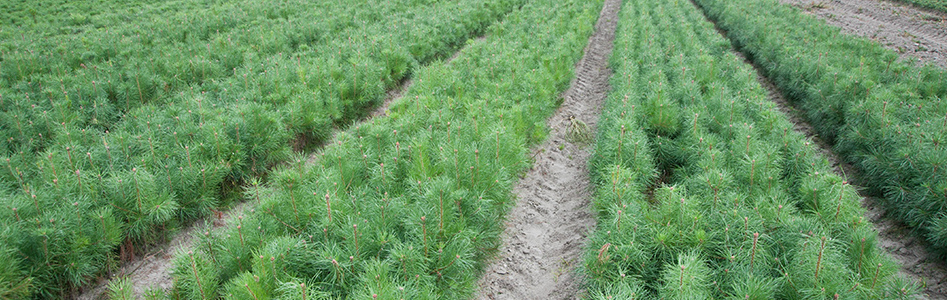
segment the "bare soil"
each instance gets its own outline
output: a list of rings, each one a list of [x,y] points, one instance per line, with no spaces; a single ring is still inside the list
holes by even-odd
[[[873,0],[779,0],[783,3],[799,7],[810,14],[825,20],[828,24],[841,28],[842,32],[871,39],[899,53],[903,59],[917,59],[920,64],[933,64],[947,69],[947,13],[920,8],[906,3]]]
[[[514,188],[518,201],[506,220],[507,227],[503,235],[504,243],[480,280],[477,299],[576,299],[583,293],[582,279],[573,271],[579,263],[587,235],[595,226],[594,213],[588,208],[591,198],[591,186],[588,176],[587,162],[590,154],[590,141],[581,141],[570,137],[584,122],[590,133],[594,133],[604,99],[610,89],[608,82],[612,72],[608,67],[608,60],[611,54],[621,0],[607,0],[604,6],[583,57],[576,66],[576,77],[567,91],[563,94],[564,102],[546,124],[551,128],[549,139],[534,149],[534,165]]]

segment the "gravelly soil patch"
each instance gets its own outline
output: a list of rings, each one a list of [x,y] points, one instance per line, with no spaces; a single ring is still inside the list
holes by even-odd
[[[608,82],[611,73],[608,62],[613,46],[620,0],[607,0],[604,6],[583,57],[576,66],[575,77],[570,88],[563,94],[564,102],[547,123],[551,130],[549,139],[534,149],[534,165],[514,189],[519,201],[508,215],[507,227],[503,235],[504,243],[493,262],[489,265],[479,283],[478,299],[575,299],[582,293],[581,278],[573,271],[580,259],[587,235],[595,225],[594,213],[588,207],[591,197],[591,186],[588,176],[587,160],[590,154],[590,144],[570,138],[570,134],[584,123],[590,132],[594,133],[604,99],[610,89]]]
[[[903,59],[917,59],[922,64],[930,63],[947,69],[947,14],[937,11],[922,9],[905,3],[874,0],[779,0],[783,3],[798,7],[811,14],[825,20],[828,24],[841,28],[843,32],[871,39],[899,53]]]

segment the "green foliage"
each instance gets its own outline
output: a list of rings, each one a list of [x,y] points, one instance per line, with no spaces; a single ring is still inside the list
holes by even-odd
[[[117,267],[117,252],[127,259],[133,251],[160,241],[181,224],[207,215],[241,196],[240,185],[255,178],[265,178],[269,171],[291,158],[291,151],[309,149],[325,143],[333,127],[343,127],[362,117],[385,97],[385,90],[396,87],[422,65],[444,58],[523,1],[491,0],[442,1],[431,3],[412,1],[313,1],[178,0],[117,3],[44,0],[1,4],[6,10],[0,13],[0,159],[0,192],[5,210],[0,216],[4,229],[17,232],[0,236],[0,243],[16,247],[17,268],[14,291],[36,298],[58,298]],[[251,264],[245,256],[232,255],[236,262]],[[216,289],[197,289],[216,294]]]
[[[710,271],[697,253],[690,253],[686,254],[682,254],[677,258],[677,263],[665,265],[662,274],[664,285],[659,293],[664,299],[710,299],[710,286],[709,279]]]
[[[947,155],[943,147],[947,110],[947,82],[944,70],[932,66],[916,67],[909,62],[898,62],[896,54],[871,41],[849,37],[790,6],[780,5],[775,1],[702,1],[697,1],[748,57],[784,91],[809,120],[821,137],[825,138],[845,160],[860,170],[859,178],[869,191],[882,198],[891,216],[902,221],[928,240],[934,253],[942,255],[947,252],[947,243],[937,236],[943,231],[938,218],[947,212],[944,200],[947,195],[947,178],[943,168]]]
[[[471,41],[453,61],[435,63],[414,71],[414,83],[402,99],[391,104],[388,118],[376,118],[343,131],[319,153],[312,166],[300,161],[278,167],[269,174],[267,183],[254,182],[244,195],[259,205],[220,233],[207,233],[191,252],[177,254],[174,294],[184,298],[218,297],[246,299],[311,297],[404,299],[465,298],[476,288],[476,280],[490,251],[499,247],[503,216],[510,207],[513,182],[528,166],[528,146],[546,136],[545,119],[558,106],[558,96],[570,81],[571,70],[551,70],[542,66],[549,64],[572,66],[579,59],[601,5],[601,1],[540,1],[529,2],[503,1],[494,4],[521,8],[503,17],[504,21],[485,28],[485,41]],[[424,34],[424,42],[408,50],[413,54],[433,45]]]
[[[904,284],[909,295],[911,284],[895,275],[897,266],[878,249],[876,233],[864,217],[856,191],[831,170],[831,166],[777,109],[757,82],[754,71],[731,53],[730,46],[689,2],[659,1],[628,1],[622,9],[611,63],[615,73],[600,123],[595,152],[590,163],[596,190],[593,202],[599,221],[586,252],[583,271],[588,277],[590,298],[616,297],[650,299],[824,299],[886,299],[898,296],[890,287]],[[674,117],[657,117],[658,110],[674,111]]]
[[[18,269],[19,259],[15,255],[13,247],[6,245],[0,246],[0,283],[0,298],[8,299],[25,298],[29,293],[32,278],[23,276],[22,271]]]
[[[107,295],[109,299],[120,300],[135,299],[132,283],[125,278],[117,278],[110,281],[108,285],[108,290]]]

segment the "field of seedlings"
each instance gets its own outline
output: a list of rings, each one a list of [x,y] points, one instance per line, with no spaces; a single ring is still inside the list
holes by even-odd
[[[599,225],[588,246],[584,261],[592,299],[885,299],[909,297],[914,291],[911,282],[894,275],[899,267],[878,251],[873,225],[864,219],[856,191],[832,171],[830,166],[767,97],[751,67],[732,54],[729,42],[718,34],[700,11],[689,2],[627,1],[621,13],[612,61],[616,71],[611,81],[613,88],[602,115],[592,169],[597,188],[594,208],[599,216]]]
[[[947,256],[947,151],[947,77],[943,68],[914,66],[873,41],[852,38],[778,0],[385,0],[231,0],[85,1],[41,0],[0,2],[0,299],[70,299],[98,287],[111,299],[461,299],[573,294],[590,299],[914,299],[925,285],[905,276],[884,250],[875,225],[865,217],[861,194],[880,196],[888,214],[925,240],[940,262]],[[773,81],[816,132],[856,173],[842,175],[760,85],[760,74]],[[135,286],[122,267],[145,256],[164,255],[170,288]],[[154,252],[179,235],[194,240],[173,253]],[[529,286],[555,287],[563,274],[568,287],[556,292],[531,293]],[[942,0],[905,0],[929,8],[944,10]],[[385,101],[384,114],[369,117]],[[247,209],[227,213],[239,202]],[[736,54],[741,51],[760,73]],[[494,279],[477,282],[486,273]]]
[[[273,172],[268,185],[250,188],[246,193],[259,206],[233,226],[219,233],[209,232],[192,251],[176,255],[174,297],[193,299],[215,298],[220,295],[238,299],[272,298],[301,299],[313,298],[456,299],[470,296],[487,251],[497,248],[502,216],[510,207],[510,186],[527,165],[526,146],[544,138],[543,120],[557,106],[557,98],[571,78],[572,65],[578,60],[602,3],[585,1],[531,1],[486,31],[486,40],[472,42],[451,62],[422,68],[402,100],[393,104],[387,118],[379,118],[346,131],[324,149],[313,166],[300,161]]]
[[[856,178],[875,195],[882,196],[889,215],[905,223],[926,239],[935,254],[943,257],[947,250],[947,174],[944,169],[947,158],[947,150],[941,145],[947,137],[947,76],[943,69],[932,67],[919,68],[896,60],[897,55],[872,42],[841,35],[837,30],[786,6],[771,8],[776,2],[729,1],[697,0],[728,35],[787,95],[806,116],[819,134],[830,143],[845,160],[861,171]]]
[[[378,1],[338,2],[180,1],[143,4],[125,11],[78,14],[84,21],[70,23],[69,16],[49,10],[50,18],[23,21],[23,16],[9,15],[10,25],[5,22],[0,34],[0,155],[4,168],[0,180],[4,208],[0,211],[0,270],[0,295],[60,298],[135,255],[144,246],[162,241],[170,229],[226,206],[244,181],[266,174],[273,165],[289,159],[294,147],[300,149],[323,143],[331,129],[355,120],[384,97],[385,90],[398,84],[421,65],[444,58],[524,1],[470,1],[429,3],[417,1]],[[48,8],[56,3],[22,1],[26,11]]]

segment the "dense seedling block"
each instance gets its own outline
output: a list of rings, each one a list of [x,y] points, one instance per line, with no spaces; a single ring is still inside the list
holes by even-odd
[[[594,206],[600,222],[588,245],[584,269],[589,278],[591,299],[886,299],[911,296],[914,286],[896,277],[897,265],[884,256],[875,244],[876,233],[862,215],[859,198],[853,188],[832,172],[831,167],[767,98],[752,69],[732,54],[730,45],[691,3],[668,1],[629,1],[623,5],[612,59],[615,73],[600,124],[592,170],[597,185]]]
[[[271,173],[269,183],[246,193],[260,204],[236,225],[203,238],[193,253],[182,253],[175,258],[175,286],[171,295],[185,298],[218,297],[248,299],[272,297],[295,298],[416,299],[469,297],[486,257],[498,247],[503,216],[511,204],[512,184],[528,165],[528,146],[542,140],[546,134],[545,121],[558,103],[558,95],[565,89],[602,6],[602,1],[563,1],[541,0],[526,3],[486,30],[485,41],[471,40],[454,60],[424,67],[415,72],[414,83],[401,100],[392,104],[386,118],[377,118],[344,131],[320,153],[313,166],[300,163],[284,166]]]
[[[872,193],[882,198],[889,215],[903,222],[928,241],[934,253],[943,257],[947,251],[947,204],[947,173],[944,168],[947,157],[947,151],[942,144],[947,136],[947,76],[943,69],[930,66],[916,67],[909,63],[896,61],[898,56],[875,42],[842,35],[840,31],[791,7],[781,5],[774,1],[725,1],[702,0],[696,1],[721,28],[728,31],[728,37],[784,91],[814,127],[846,161],[859,169],[859,180]]]
[[[123,262],[133,259],[181,225],[225,207],[242,196],[240,187],[248,181],[263,180],[272,168],[291,158],[292,150],[307,150],[324,143],[333,127],[344,127],[365,115],[385,97],[385,91],[395,87],[423,65],[445,58],[524,1],[492,0],[446,1],[431,3],[427,1],[197,1],[187,0],[115,3],[88,1],[62,3],[52,0],[0,4],[13,8],[0,13],[0,102],[0,192],[2,199],[0,244],[5,244],[3,265],[11,271],[2,275],[11,293],[37,298],[62,298]],[[298,211],[291,219],[301,221],[309,218]],[[286,184],[286,190],[296,190],[296,184]],[[288,201],[302,196],[294,191]]]

